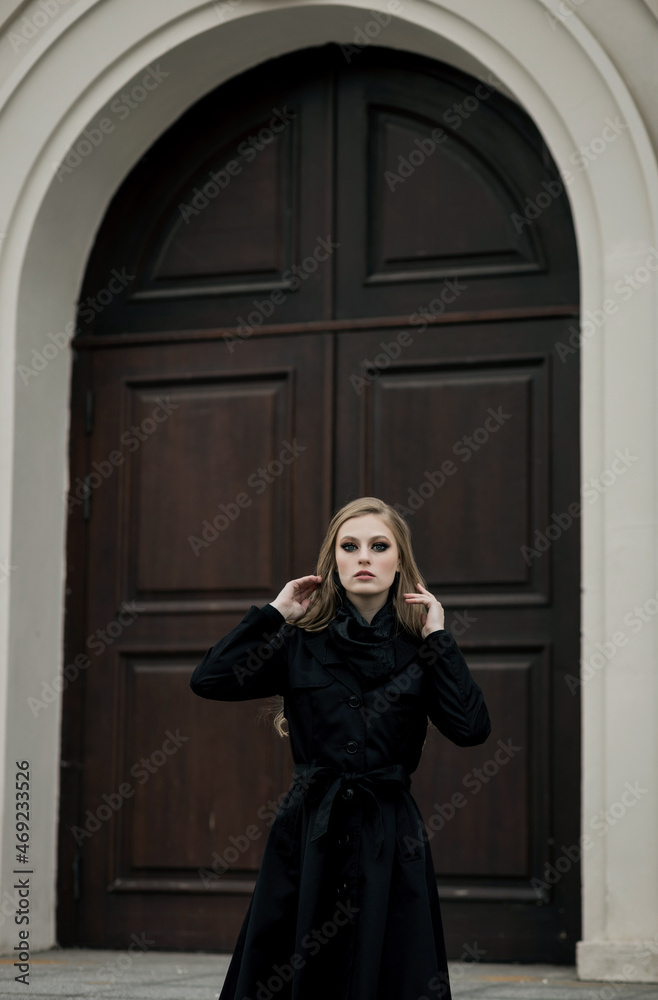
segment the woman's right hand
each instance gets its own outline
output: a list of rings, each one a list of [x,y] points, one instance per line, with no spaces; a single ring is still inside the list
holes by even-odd
[[[271,604],[283,615],[286,620],[295,620],[301,617],[306,613],[312,595],[321,582],[322,576],[308,575],[288,582]]]

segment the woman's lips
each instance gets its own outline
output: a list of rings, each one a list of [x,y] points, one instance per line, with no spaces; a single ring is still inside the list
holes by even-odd
[[[361,572],[356,574],[356,578],[362,578],[369,579],[374,578],[374,574],[372,574],[368,572]]]

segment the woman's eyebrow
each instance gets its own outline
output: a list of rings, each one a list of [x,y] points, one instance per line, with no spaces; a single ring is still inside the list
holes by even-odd
[[[371,536],[370,541],[379,538],[389,541],[388,536],[382,534],[379,534]],[[358,537],[350,535],[345,535],[339,540],[342,541],[349,540],[353,540],[358,541]]]

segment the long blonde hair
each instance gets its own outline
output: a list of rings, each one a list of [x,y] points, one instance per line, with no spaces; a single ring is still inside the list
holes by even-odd
[[[350,501],[338,510],[332,517],[319,553],[315,574],[322,577],[321,583],[311,596],[306,612],[294,621],[285,621],[310,632],[316,632],[324,629],[334,616],[341,599],[339,589],[334,578],[334,573],[337,569],[335,554],[336,538],[343,523],[351,518],[371,514],[379,516],[386,524],[396,540],[400,562],[400,569],[392,599],[396,619],[403,629],[415,636],[422,639],[422,627],[421,616],[425,608],[419,604],[408,604],[401,595],[405,593],[418,593],[416,583],[427,586],[416,564],[412,549],[410,528],[395,508],[378,498],[367,496]],[[275,694],[259,717],[275,712],[273,726],[282,738],[290,735],[284,727],[283,697]]]

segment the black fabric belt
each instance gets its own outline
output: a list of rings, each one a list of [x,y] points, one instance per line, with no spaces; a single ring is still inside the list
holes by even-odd
[[[384,830],[379,801],[376,793],[377,789],[388,789],[392,791],[409,790],[411,783],[410,774],[402,764],[389,765],[365,772],[348,772],[329,765],[297,764],[294,773],[294,782],[302,785],[313,780],[322,773],[335,776],[325,793],[319,805],[313,828],[311,840],[315,841],[327,832],[332,808],[338,791],[356,787],[371,797],[377,808],[377,823],[375,831],[375,858],[379,855],[384,839]]]

